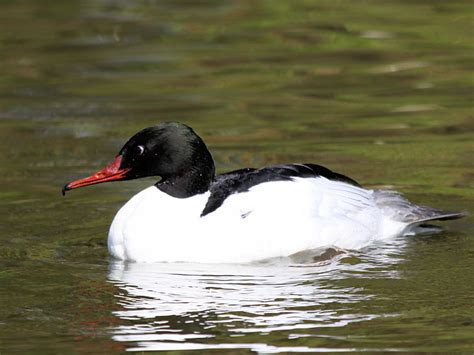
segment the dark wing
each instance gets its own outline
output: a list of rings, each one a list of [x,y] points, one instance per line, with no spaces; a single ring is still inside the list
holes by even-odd
[[[276,181],[291,181],[293,177],[311,178],[318,177],[324,177],[328,179],[343,182],[360,187],[358,183],[352,179],[341,174],[336,173],[322,166],[314,164],[287,164],[285,165],[278,165],[266,167],[259,169],[247,168],[234,171],[216,176],[214,181],[210,187],[210,196],[204,209],[201,214],[202,217],[214,211],[221,206],[227,197],[235,193],[247,192],[252,187],[265,182]]]

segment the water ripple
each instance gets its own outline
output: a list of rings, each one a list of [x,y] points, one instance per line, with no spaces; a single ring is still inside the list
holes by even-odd
[[[324,327],[344,327],[352,323],[370,320],[382,316],[358,311],[353,306],[370,300],[375,296],[362,287],[345,286],[344,281],[356,278],[385,277],[398,277],[391,267],[401,261],[396,251],[400,251],[400,243],[371,247],[363,252],[345,252],[327,261],[308,264],[296,263],[281,259],[276,262],[246,265],[224,264],[218,265],[175,263],[144,264],[115,262],[111,264],[108,280],[118,287],[117,302],[120,309],[113,313],[124,323],[110,330],[114,341],[130,343],[130,351],[157,350],[174,350],[243,348],[267,352],[294,351],[321,351],[321,348],[293,347],[280,348],[266,344],[245,343],[246,338],[254,334],[278,334],[284,332],[287,338],[295,339],[313,335],[303,333],[309,330]],[[220,342],[220,334],[225,334],[222,340],[236,339],[235,343]],[[236,341],[242,337],[242,342]]]

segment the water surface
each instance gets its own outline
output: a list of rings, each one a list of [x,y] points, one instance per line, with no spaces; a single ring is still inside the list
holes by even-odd
[[[449,223],[442,234],[403,238],[334,256],[331,260],[286,259],[243,265],[162,264],[148,265],[115,263],[107,257],[106,244],[107,229],[118,208],[137,191],[153,183],[153,179],[96,186],[71,192],[65,199],[60,194],[62,184],[95,171],[109,163],[129,136],[146,126],[165,121],[179,121],[192,125],[208,144],[220,172],[241,167],[298,161],[319,163],[347,175],[370,187],[388,187],[402,192],[413,201],[449,210],[473,210],[473,13],[470,1],[431,2],[247,1],[67,1],[26,0],[2,2],[0,14],[0,193],[2,218],[0,240],[0,352],[101,353],[155,350],[206,350],[210,352],[359,351],[473,351],[473,274],[474,226],[472,217]]]

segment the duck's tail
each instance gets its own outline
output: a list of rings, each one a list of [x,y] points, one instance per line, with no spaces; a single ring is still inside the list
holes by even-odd
[[[438,232],[442,230],[440,226],[429,224],[433,221],[443,221],[461,218],[468,214],[464,212],[448,212],[439,210],[431,207],[412,204],[399,193],[394,191],[386,190],[374,190],[374,199],[376,204],[382,211],[385,216],[396,222],[399,222],[402,227],[399,234],[404,235],[411,235],[423,233],[429,233]]]

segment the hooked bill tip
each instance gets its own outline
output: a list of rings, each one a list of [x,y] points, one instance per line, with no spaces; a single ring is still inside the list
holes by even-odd
[[[67,191],[71,189],[67,186],[69,185],[67,184],[63,186],[62,191],[62,195],[65,196],[66,192]]]

